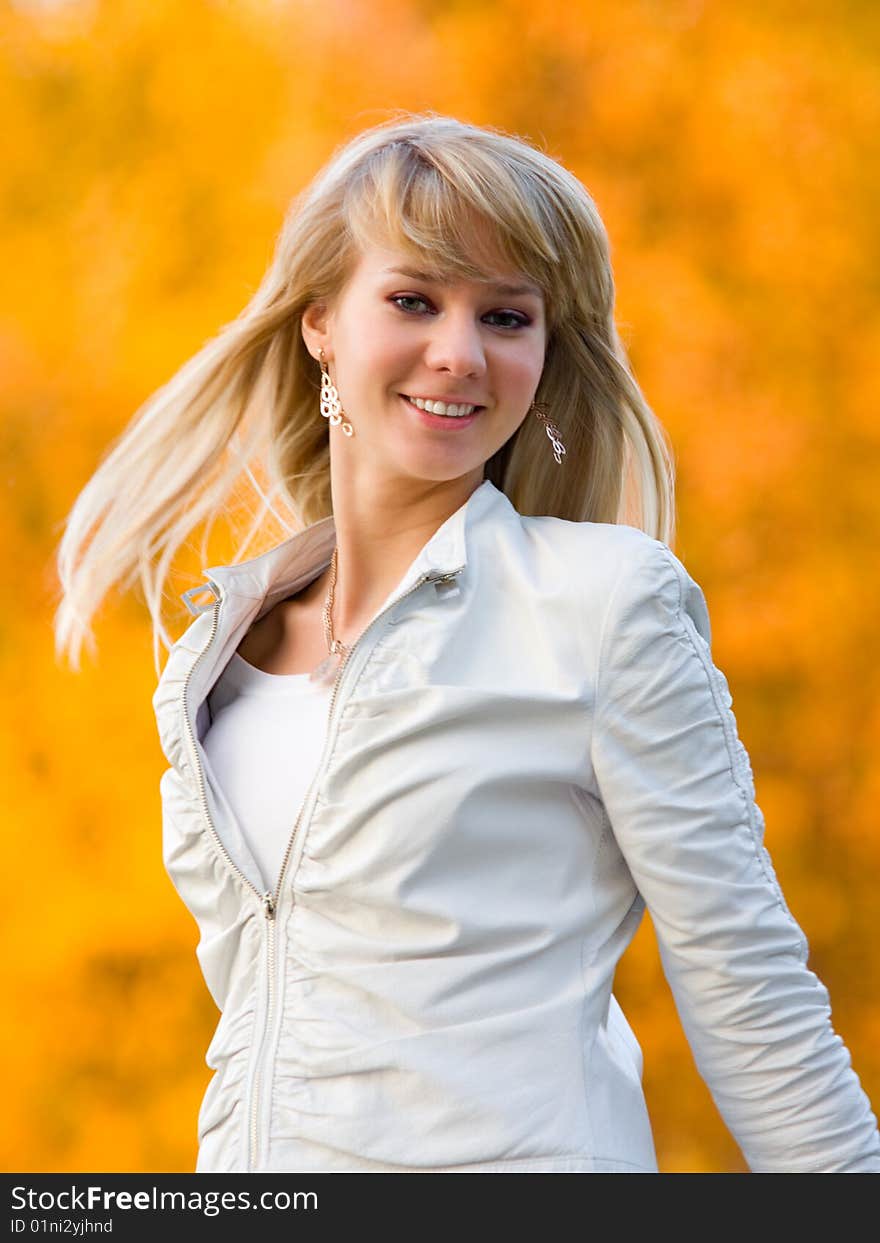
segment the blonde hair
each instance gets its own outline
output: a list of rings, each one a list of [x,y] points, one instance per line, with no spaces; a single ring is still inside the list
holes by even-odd
[[[474,252],[474,223],[487,224],[494,246],[512,267],[541,285],[547,309],[547,349],[536,400],[547,406],[567,449],[561,467],[556,462],[543,424],[530,417],[486,464],[484,473],[523,514],[549,514],[576,521],[628,522],[671,545],[674,531],[674,468],[667,436],[639,389],[614,323],[614,290],[607,235],[595,204],[581,182],[557,161],[519,137],[433,113],[406,114],[367,129],[342,146],[289,207],[270,266],[249,304],[141,406],[109,449],[71,508],[57,552],[61,599],[55,615],[55,649],[77,669],[83,643],[95,652],[91,621],[110,588],[141,584],[152,620],[156,669],[159,673],[159,642],[172,646],[161,612],[172,562],[197,524],[223,513],[243,479],[252,484],[263,502],[232,560],[239,561],[264,520],[272,514],[289,533],[331,514],[329,424],[318,415],[319,367],[305,347],[300,327],[303,310],[312,302],[331,299],[343,288],[364,243],[381,239],[412,253],[433,268],[477,280],[485,275]],[[293,528],[279,508],[279,500],[296,519]]]

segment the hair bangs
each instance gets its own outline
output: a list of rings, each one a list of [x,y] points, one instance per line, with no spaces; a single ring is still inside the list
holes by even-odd
[[[557,247],[530,198],[503,161],[494,161],[475,178],[473,150],[466,155],[448,149],[441,158],[436,150],[426,152],[409,142],[395,141],[374,152],[350,187],[344,209],[347,231],[360,251],[372,244],[387,245],[409,255],[421,269],[441,279],[452,276],[475,281],[490,280],[503,273],[519,275],[536,283],[544,292],[550,327],[557,317],[552,312],[568,302],[555,262]]]

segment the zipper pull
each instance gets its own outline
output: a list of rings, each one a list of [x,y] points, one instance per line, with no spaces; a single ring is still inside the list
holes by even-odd
[[[180,594],[189,611],[196,616],[213,608],[221,599],[219,589],[211,579]],[[194,597],[206,593],[210,594],[213,598],[206,602],[198,603]]]
[[[460,587],[456,580],[458,575],[463,567],[457,569],[432,579],[437,596],[442,598],[451,597],[460,594]]]
[[[263,896],[262,900],[264,907],[264,913],[267,919],[273,919],[275,914],[275,905],[272,893],[268,890]]]

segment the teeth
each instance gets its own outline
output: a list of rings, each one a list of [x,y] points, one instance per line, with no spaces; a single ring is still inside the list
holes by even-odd
[[[408,400],[417,407],[428,412],[449,417],[463,417],[472,413],[478,408],[474,405],[456,404],[448,404],[443,402],[426,400],[416,397],[409,397]]]

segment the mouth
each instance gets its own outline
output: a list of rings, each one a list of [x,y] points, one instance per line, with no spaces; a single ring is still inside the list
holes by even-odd
[[[462,404],[450,405],[444,413],[439,412],[436,407],[439,403],[431,403],[436,409],[430,410],[424,409],[411,397],[405,394],[400,394],[402,401],[423,423],[429,426],[449,428],[463,427],[471,424],[485,408],[482,404],[466,407]],[[458,411],[469,411],[468,413]]]

